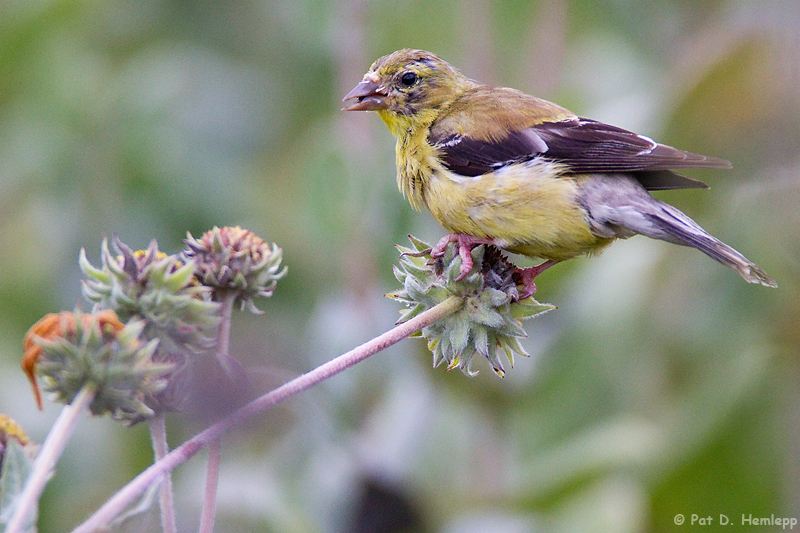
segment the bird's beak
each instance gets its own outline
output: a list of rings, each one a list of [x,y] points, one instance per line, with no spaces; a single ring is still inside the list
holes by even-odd
[[[365,111],[380,110],[387,109],[388,105],[386,99],[388,92],[386,88],[372,81],[365,79],[349,92],[345,96],[342,101],[344,102],[355,98],[358,100],[350,105],[342,109],[348,111],[360,110]]]

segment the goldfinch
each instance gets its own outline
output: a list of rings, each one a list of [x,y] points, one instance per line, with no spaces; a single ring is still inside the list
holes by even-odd
[[[483,85],[468,78],[434,54],[421,50],[403,49],[375,60],[361,82],[342,99],[353,102],[343,110],[376,111],[396,138],[397,184],[415,210],[425,206],[449,233],[431,250],[434,257],[441,255],[448,244],[455,241],[462,259],[462,278],[472,269],[471,248],[479,244],[491,244],[508,251],[546,260],[538,266],[521,269],[522,297],[535,293],[534,278],[553,264],[584,254],[596,254],[616,239],[640,235],[698,249],[741,275],[747,282],[776,287],[776,281],[736,250],[712,236],[681,211],[650,196],[648,190],[707,188],[704,183],[672,172],[676,168],[731,168],[729,161],[678,150],[623,129],[581,117],[557,105],[510,88]]]

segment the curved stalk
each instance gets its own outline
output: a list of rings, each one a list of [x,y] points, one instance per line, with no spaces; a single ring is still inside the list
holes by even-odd
[[[69,405],[64,406],[56,421],[48,434],[34,463],[32,471],[21,494],[16,508],[6,527],[6,533],[16,533],[27,530],[26,525],[31,523],[35,519],[30,515],[34,513],[42,493],[53,472],[55,467],[75,429],[80,416],[89,406],[94,399],[96,390],[93,386],[87,383],[81,389]]]
[[[253,400],[179,446],[163,458],[146,469],[113,496],[86,521],[73,530],[73,533],[90,533],[105,526],[157,479],[186,461],[204,447],[217,440],[229,430],[293,396],[345,370],[396,343],[426,326],[444,318],[459,310],[463,306],[464,300],[458,297],[451,297],[432,308],[399,325],[385,333]]]

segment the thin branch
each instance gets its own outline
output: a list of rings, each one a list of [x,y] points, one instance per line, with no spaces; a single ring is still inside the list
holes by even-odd
[[[239,363],[230,356],[230,332],[233,306],[239,293],[236,291],[230,291],[222,298],[220,313],[221,318],[218,329],[218,334],[216,352],[217,359],[228,377],[235,382],[241,378],[241,371]]]
[[[221,439],[216,439],[208,445],[209,448],[206,484],[204,496],[203,509],[200,522],[199,533],[212,533],[214,528],[216,504],[216,497],[219,475],[219,469],[221,454]]]
[[[216,498],[219,476],[219,470],[221,455],[221,441],[217,439],[209,444],[209,449],[205,491],[199,529],[199,533],[212,533],[214,528],[216,505]],[[231,291],[223,298],[221,308],[221,319],[218,332],[216,355],[218,360],[223,367],[229,379],[235,383],[239,379],[234,370],[232,358],[230,354],[230,332],[233,306],[238,295],[237,291]]]
[[[94,399],[96,390],[91,384],[85,384],[74,398],[70,404],[63,407],[56,421],[48,434],[34,463],[32,471],[20,496],[15,510],[6,528],[6,533],[15,533],[26,530],[26,525],[30,523],[43,491],[54,470],[56,464],[63,452],[76,427],[80,414],[84,412]]]
[[[164,479],[161,489],[159,500],[161,515],[161,523],[163,533],[176,533],[177,529],[172,484],[171,471],[164,474]],[[149,425],[154,454],[154,463],[166,456],[169,450],[167,440],[164,412],[160,412],[153,418],[149,420]]]
[[[253,400],[179,446],[162,459],[141,473],[113,496],[86,521],[75,529],[72,533],[90,533],[106,525],[136,498],[142,494],[149,485],[187,460],[208,444],[218,439],[228,431],[279,403],[345,370],[427,326],[459,310],[463,305],[463,298],[452,297],[385,333]]]

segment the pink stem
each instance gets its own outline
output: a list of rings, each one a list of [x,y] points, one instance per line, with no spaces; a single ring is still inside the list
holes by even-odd
[[[105,526],[149,486],[160,477],[171,471],[194,455],[205,446],[218,439],[228,431],[279,403],[347,369],[429,325],[459,310],[463,305],[463,298],[451,297],[432,308],[401,324],[387,332],[253,400],[179,446],[163,458],[146,469],[113,496],[86,521],[73,530],[73,533],[90,533]]]

